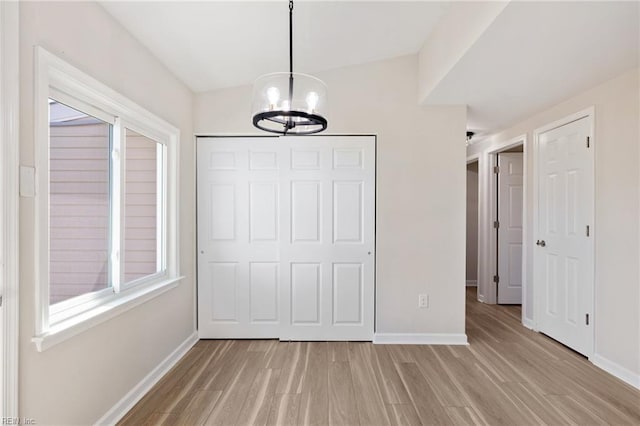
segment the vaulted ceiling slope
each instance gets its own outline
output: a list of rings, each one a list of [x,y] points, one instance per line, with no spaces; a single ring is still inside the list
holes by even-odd
[[[640,46],[640,3],[635,1],[515,1],[491,2],[363,1],[357,0],[323,1],[298,0],[295,4],[295,71],[311,73],[387,59],[408,54],[420,53],[420,86],[415,97],[424,105],[468,105],[469,129],[476,131],[478,138],[503,129],[541,110],[638,66]],[[101,2],[104,8],[196,93],[228,87],[251,84],[255,78],[266,73],[286,70],[288,65],[288,1],[145,1]]]
[[[425,97],[422,104],[468,104],[469,127],[482,135],[504,129],[533,114],[624,72],[638,67],[640,44],[640,11],[638,2],[518,2],[510,2]]]
[[[288,70],[288,0],[277,1],[125,2],[103,1],[102,6],[171,70],[179,78],[196,93],[227,87],[250,84],[259,76],[265,73]],[[294,58],[296,71],[310,73],[381,60],[418,52],[430,32],[449,6],[447,2],[385,1],[296,1],[294,12]]]

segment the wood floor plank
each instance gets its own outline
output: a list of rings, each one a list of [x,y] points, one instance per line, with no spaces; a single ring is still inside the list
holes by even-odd
[[[259,352],[245,352],[244,360],[231,379],[205,423],[208,425],[230,425],[235,423],[239,416],[250,388],[261,366],[261,362],[264,354]]]
[[[542,393],[529,383],[508,382],[501,385],[504,390],[513,398],[517,398],[520,402],[528,407],[528,409],[534,413],[540,424],[557,425],[570,423],[570,418],[565,415],[548,402]]]
[[[329,392],[329,425],[359,425],[358,414],[353,387],[349,362],[343,361],[341,362],[329,362],[328,386]]]
[[[377,381],[380,387],[384,401],[388,404],[406,404],[411,402],[408,394],[396,369],[396,365],[389,352],[387,345],[373,345],[373,358],[376,376]]]
[[[278,381],[280,370],[264,369],[259,370],[253,383],[250,389],[236,424],[241,425],[266,425],[268,421],[269,416]]]
[[[558,410],[570,418],[572,423],[578,425],[606,425],[607,423],[588,407],[581,404],[572,397],[567,395],[548,395],[544,398]]]
[[[307,367],[304,373],[303,385],[298,418],[298,424],[303,425],[325,425],[329,423],[329,405],[328,372],[329,367],[328,356],[328,347],[327,342],[311,342],[309,345],[309,353]]]
[[[329,356],[329,361],[334,362],[348,362],[348,348],[349,342],[328,342]]]
[[[451,406],[453,407],[446,407],[445,410],[451,421],[453,425],[460,426],[464,426],[468,425],[472,426],[482,424],[484,423],[471,407],[457,407]]]
[[[170,413],[166,413],[154,412],[148,420],[142,423],[138,423],[138,425],[143,426],[167,426],[180,424],[178,420],[178,415]]]
[[[469,405],[469,401],[465,397],[441,363],[442,358],[445,362],[449,358],[455,358],[452,352],[446,351],[441,351],[441,358],[438,358],[435,354],[433,347],[427,346],[415,346],[412,350],[414,359],[416,359],[416,363],[434,391],[441,405],[446,406],[464,407]]]
[[[288,348],[287,356],[282,367],[276,393],[281,394],[302,393],[302,388],[304,374],[307,369],[307,365],[309,357],[309,342],[292,342],[287,344]]]
[[[384,401],[380,389],[379,385],[373,372],[371,349],[371,344],[358,342],[349,344],[349,359],[355,396],[360,424],[365,425],[377,424],[380,425],[388,425],[390,423]]]
[[[480,417],[483,423],[495,425],[529,424],[528,419],[516,411],[517,407],[510,401],[499,387],[477,364],[469,363],[456,359],[448,359],[445,364],[448,373],[453,379],[463,394],[466,400],[470,401],[471,406]],[[442,356],[438,354],[440,348],[434,348],[435,355]]]
[[[413,345],[388,345],[387,349],[392,359],[395,363],[399,363],[416,362],[412,354],[411,349]]]
[[[274,344],[267,355],[267,359],[266,368],[272,369],[276,369],[280,370],[284,368],[284,364],[287,358],[288,353],[290,344],[289,342],[278,342]]]
[[[398,363],[397,369],[419,417],[423,425],[446,425],[451,424],[451,421],[432,388],[424,377],[415,363]]]
[[[418,415],[412,403],[406,403],[402,404],[387,404],[386,407],[389,414],[391,425],[396,426],[418,426],[422,424]]]
[[[273,399],[268,421],[267,424],[271,426],[292,426],[297,425],[300,404],[301,394],[276,394]]]
[[[604,405],[622,415],[630,422],[634,424],[640,424],[640,392],[627,384],[597,368],[586,361],[581,362],[562,362],[560,367],[564,375],[576,385],[571,390],[572,395],[578,392],[591,399],[591,403],[595,403],[600,406]]]
[[[202,425],[206,420],[212,411],[223,391],[214,391],[196,390],[192,395],[184,410],[179,414],[173,414],[172,424],[187,425]]]
[[[254,341],[250,341],[249,348],[248,346],[247,351],[254,352],[252,351],[259,352],[265,352],[265,353],[269,351],[273,345],[275,345],[277,341],[275,340],[252,340]]]
[[[243,362],[247,354],[247,350],[250,343],[249,341],[241,340],[239,341],[230,341],[230,344],[217,360],[217,362],[212,362],[206,372],[206,382],[201,386],[205,390],[219,390],[224,391],[231,379],[237,374],[239,369],[243,366]]]

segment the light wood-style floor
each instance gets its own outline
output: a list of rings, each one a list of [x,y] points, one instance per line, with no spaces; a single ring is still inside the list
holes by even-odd
[[[467,292],[467,330],[470,346],[408,346],[345,342],[214,341],[200,341],[160,383],[134,407],[122,421],[122,425],[166,424],[275,425],[322,424],[363,425],[404,424],[408,425],[483,424],[495,425],[562,424],[640,424],[640,392],[590,364],[586,359],[541,334],[534,333],[520,325],[520,307],[486,305],[476,302],[473,293]]]

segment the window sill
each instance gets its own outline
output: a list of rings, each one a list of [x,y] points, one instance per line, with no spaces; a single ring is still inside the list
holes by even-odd
[[[177,277],[153,284],[132,292],[122,297],[110,301],[83,313],[50,326],[48,331],[42,334],[33,337],[32,341],[36,346],[39,352],[44,351],[58,344],[95,326],[119,315],[168,291],[178,286],[179,282],[185,277]]]

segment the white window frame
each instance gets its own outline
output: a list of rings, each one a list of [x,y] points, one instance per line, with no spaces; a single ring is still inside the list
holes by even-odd
[[[179,271],[178,198],[178,143],[180,135],[178,129],[71,65],[38,46],[35,50],[35,88],[34,92],[35,126],[36,176],[35,270],[36,276],[36,332],[32,340],[40,352],[167,291],[177,286],[181,278]],[[121,185],[124,174],[124,150],[120,149],[126,128],[154,140],[161,146],[162,178],[158,185],[163,200],[158,207],[161,243],[160,252],[163,269],[159,272],[122,285],[120,281],[121,274],[112,278],[112,287],[92,293],[84,294],[49,306],[49,99],[50,97],[113,125],[113,151],[110,156],[111,166],[114,171],[110,183],[113,196],[111,204],[113,226],[117,227],[116,240],[110,253],[111,262],[120,263],[122,238],[118,238],[122,231],[124,192]]]
[[[18,24],[19,6],[17,2],[0,2],[0,171],[0,237],[0,289],[3,300],[0,310],[2,317],[0,321],[2,328],[0,342],[1,357],[3,361],[0,372],[0,416],[4,418],[17,418],[19,387],[18,379],[19,347],[19,232],[19,195],[18,191],[19,149],[19,31]]]

